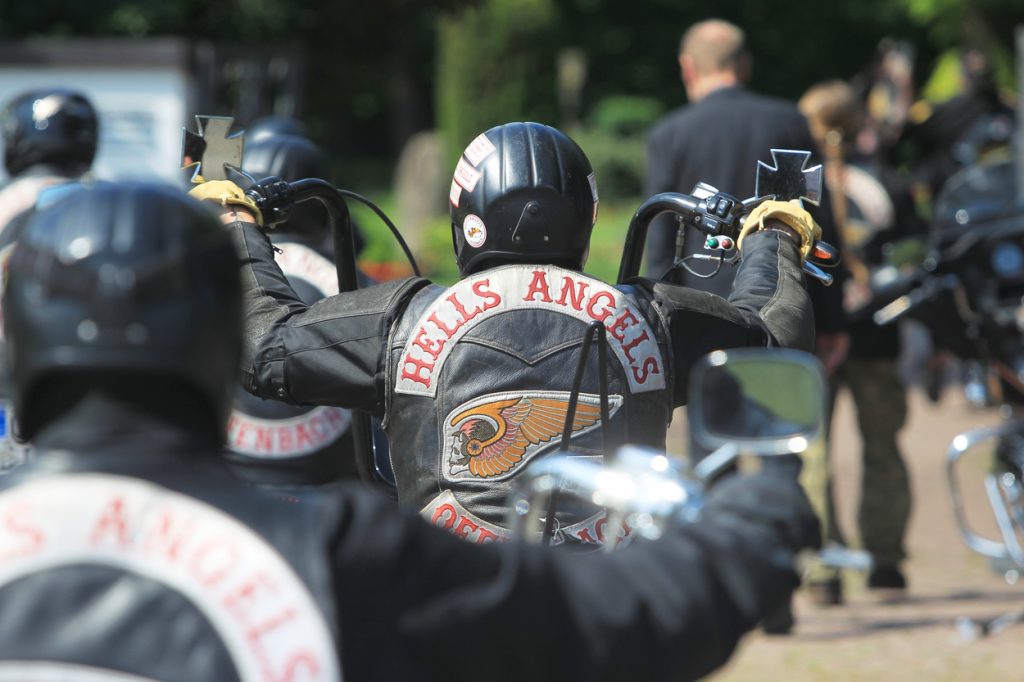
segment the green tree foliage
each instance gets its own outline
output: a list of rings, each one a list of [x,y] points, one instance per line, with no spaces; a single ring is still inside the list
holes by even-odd
[[[139,37],[158,35],[185,35],[198,38],[224,39],[230,36],[241,43],[264,39],[278,39],[297,29],[303,23],[304,13],[286,0],[230,0],[214,3],[195,0],[92,0],[88,2],[20,2],[16,0],[7,0],[0,15],[0,35],[22,37],[45,36],[103,36],[107,35]]]
[[[1024,20],[1024,0],[901,0],[899,4],[911,20],[927,29],[930,41],[937,49],[966,44],[981,48],[985,42],[995,40],[1004,48],[1011,48],[1012,29]]]
[[[175,36],[212,43],[215,47],[300,47],[305,55],[304,107],[300,111],[313,137],[341,160],[363,155],[384,156],[395,154],[408,134],[433,125],[432,91],[435,29],[438,14],[473,4],[476,0],[339,0],[329,3],[305,3],[288,0],[131,0],[47,0],[43,2],[0,0],[0,39],[23,40],[44,37],[145,37]],[[345,177],[361,175],[344,162],[339,169]]]
[[[567,44],[581,47],[589,54],[591,78],[586,92],[590,104],[621,93],[656,96],[667,106],[678,106],[686,101],[676,59],[680,35],[692,24],[711,17],[729,20],[746,29],[749,46],[755,57],[752,86],[759,91],[796,99],[810,85],[825,78],[850,77],[866,65],[882,37],[893,35],[920,43],[924,32],[897,3],[887,0],[807,4],[806,0],[649,0],[627,3],[610,0],[556,0],[562,16],[560,35]]]
[[[485,0],[478,5],[468,7],[442,18],[439,26],[437,70],[435,96],[438,127],[442,132],[453,165],[464,147],[479,133],[495,125],[514,120],[537,120],[550,123],[555,115],[554,56],[553,34],[555,15],[551,0]]]
[[[907,39],[917,47],[919,84],[943,51],[968,45],[993,47],[1004,85],[1012,82],[1012,28],[1024,19],[1024,0],[863,0],[807,4],[806,0],[473,0],[339,0],[329,3],[305,3],[288,0],[67,0],[0,0],[0,38],[20,40],[44,36],[184,36],[226,46],[300,45],[306,53],[305,113],[314,136],[340,156],[395,154],[408,133],[440,123],[458,147],[488,125],[513,118],[534,118],[557,124],[553,55],[562,47],[578,47],[588,55],[588,73],[582,115],[587,119],[598,102],[623,94],[657,98],[667,108],[685,102],[675,55],[680,35],[692,22],[718,16],[745,26],[755,59],[753,88],[793,99],[819,79],[852,76],[866,65],[881,37]]]
[[[646,134],[650,127],[664,112],[664,107],[658,99],[649,97],[629,96],[613,96],[596,103],[592,108],[583,126],[568,131],[586,152],[592,164],[602,199],[634,199],[642,193],[643,182],[646,171]]]
[[[936,57],[933,70],[926,85],[926,96],[935,101],[946,99],[961,88],[958,59],[963,48],[976,48],[985,52],[993,66],[997,83],[1005,91],[1016,90],[1014,55],[1014,29],[1024,22],[1024,0],[900,0],[910,19],[925,30],[930,45],[942,54]]]

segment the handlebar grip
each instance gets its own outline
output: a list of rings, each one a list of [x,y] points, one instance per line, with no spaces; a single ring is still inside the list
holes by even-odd
[[[816,240],[813,244],[807,259],[815,264],[824,267],[834,267],[838,265],[840,261],[840,254],[837,248],[821,240]]]

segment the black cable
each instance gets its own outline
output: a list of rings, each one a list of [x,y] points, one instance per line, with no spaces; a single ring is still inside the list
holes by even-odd
[[[404,239],[396,226],[380,208],[368,198],[351,191],[338,188],[335,190],[343,196],[353,199],[362,203],[371,209],[389,228],[400,245],[416,276],[422,276],[414,257]]]

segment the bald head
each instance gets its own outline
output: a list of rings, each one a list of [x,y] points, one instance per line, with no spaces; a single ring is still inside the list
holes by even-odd
[[[679,58],[684,83],[691,101],[698,99],[711,90],[745,81],[749,73],[750,59],[745,47],[745,33],[738,27],[724,20],[712,19],[695,24],[684,33],[679,46]]]

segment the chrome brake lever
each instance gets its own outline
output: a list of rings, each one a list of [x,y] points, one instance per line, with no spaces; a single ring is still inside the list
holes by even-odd
[[[812,263],[805,261],[802,266],[804,272],[819,280],[824,286],[831,286],[834,281],[834,276],[826,272],[816,265]]]

